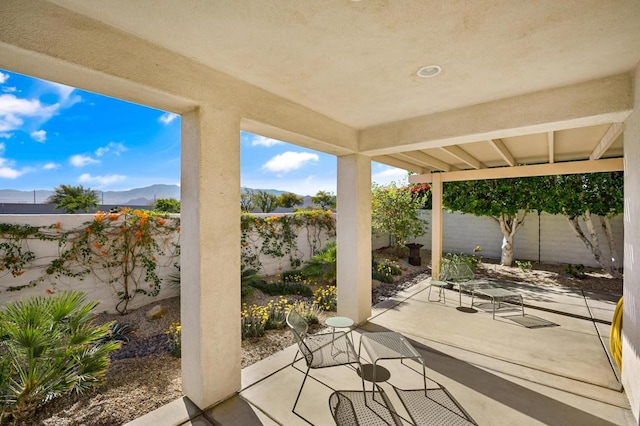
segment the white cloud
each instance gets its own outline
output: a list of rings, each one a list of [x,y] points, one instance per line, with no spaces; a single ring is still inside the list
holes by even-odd
[[[47,121],[60,107],[59,103],[51,105],[43,105],[38,99],[22,99],[10,94],[4,94],[0,96],[0,132],[9,132],[20,128],[24,123],[24,118],[39,118]]]
[[[386,185],[394,181],[398,183],[403,183],[407,181],[408,172],[406,170],[393,167],[387,167],[377,172],[372,174],[372,182],[381,185]]]
[[[169,124],[177,118],[178,118],[178,115],[173,113],[167,112],[159,116],[159,120],[162,124],[167,125]]]
[[[0,143],[0,154],[1,156],[4,152],[6,148],[6,147],[5,143]]]
[[[12,167],[14,165],[9,160],[0,157],[0,178],[14,179],[20,176],[26,172],[25,170],[20,171]],[[4,152],[4,144],[0,144],[1,146],[0,153]]]
[[[270,147],[274,145],[282,144],[283,142],[281,141],[265,137],[264,136],[254,135],[251,141],[251,145],[254,146],[259,146]]]
[[[0,133],[0,139],[9,139],[13,137],[13,134],[11,133]]]
[[[311,162],[315,162],[319,161],[319,157],[317,154],[302,152],[296,152],[288,151],[273,157],[262,166],[262,169],[277,173],[286,173],[298,169]]]
[[[73,94],[75,88],[63,84],[47,81],[46,80],[46,85],[50,86],[59,97],[58,105],[59,104],[61,108],[68,108],[81,101],[83,99],[78,95]]]
[[[127,151],[127,149],[122,143],[110,142],[107,146],[98,148],[95,152],[95,155],[99,157],[104,155],[108,153],[112,153],[114,155],[119,156],[123,152]]]
[[[20,91],[16,88],[18,87],[11,86],[7,86],[2,88],[2,91],[6,93],[16,93]]]
[[[7,74],[3,74],[5,73],[0,72],[0,84],[4,84],[9,78],[10,76]]]
[[[39,130],[37,131],[31,132],[30,136],[36,141],[41,143],[45,142],[47,137],[46,132],[45,130]]]
[[[96,176],[92,176],[89,174],[82,174],[79,178],[79,183],[88,183],[102,185],[106,185],[111,184],[125,180],[127,176],[115,174],[113,175]]]
[[[78,154],[78,155],[71,156],[69,162],[70,160],[71,165],[75,166],[76,167],[83,167],[90,164],[100,163],[100,161],[84,155]]]
[[[61,165],[57,163],[51,162],[47,163],[41,168],[44,170],[53,170],[59,168]]]

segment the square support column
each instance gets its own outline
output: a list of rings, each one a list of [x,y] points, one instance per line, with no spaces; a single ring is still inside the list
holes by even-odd
[[[181,210],[181,312],[182,338],[182,389],[185,395],[201,408],[205,409],[237,392],[241,385],[240,276],[240,119],[232,112],[218,110],[210,106],[203,106],[198,110],[182,115]]]
[[[350,317],[358,324],[363,322],[371,315],[371,170],[371,161],[369,157],[355,154],[338,157],[337,204],[337,271],[338,315]]]
[[[442,253],[443,219],[442,208],[443,184],[441,175],[438,173],[433,173],[432,176],[431,188],[432,194],[432,221],[431,225],[432,229],[431,254],[432,279],[438,280],[440,276]]]
[[[640,308],[640,245],[640,97],[640,64],[636,67],[634,89],[635,95],[633,112],[625,123],[624,140],[624,275],[623,293],[624,297],[622,335],[622,383],[625,389],[636,422],[640,423],[640,316],[638,312]]]

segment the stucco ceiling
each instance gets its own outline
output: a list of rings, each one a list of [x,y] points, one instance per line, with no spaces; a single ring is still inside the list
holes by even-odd
[[[598,79],[631,71],[640,62],[640,2],[636,0],[545,0],[531,1],[509,0],[400,0],[334,0],[312,1],[290,0],[183,0],[179,1],[131,0],[50,0],[51,2],[131,34],[302,105],[358,130]],[[379,161],[420,171],[479,168],[459,159],[467,154],[484,167],[507,165],[505,150],[518,164],[588,159],[601,144],[607,148],[597,158],[622,155],[622,138],[615,134],[615,140],[601,141],[612,123],[603,125],[526,135],[495,141],[480,140],[458,146],[458,157],[441,148],[418,150],[405,147],[389,155],[375,157]],[[425,64],[442,66],[442,74],[428,79],[416,77],[416,71]]]

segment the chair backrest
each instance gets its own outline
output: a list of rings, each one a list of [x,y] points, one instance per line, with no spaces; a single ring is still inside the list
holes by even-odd
[[[470,266],[465,262],[461,262],[443,261],[441,269],[441,275],[440,280],[448,282],[460,282],[469,281],[473,279],[474,273]]]
[[[305,320],[295,309],[291,308],[287,314],[286,321],[288,325],[293,333],[300,350],[302,353],[308,366],[312,365],[313,357],[313,353],[305,342],[306,337],[307,339],[308,325]]]
[[[334,420],[338,426],[360,426],[354,407],[350,399],[337,390],[329,397],[329,404],[332,416],[333,416]]]

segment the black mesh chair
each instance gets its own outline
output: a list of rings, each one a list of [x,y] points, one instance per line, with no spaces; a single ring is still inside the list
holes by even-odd
[[[358,391],[336,391],[330,396],[329,401],[330,411],[337,426],[400,426],[403,424],[396,412],[392,410],[390,401],[383,389],[379,388],[377,392],[381,398],[377,398],[381,401],[374,401],[372,392],[367,393]]]
[[[296,406],[299,399],[310,369],[314,369],[337,366],[355,364],[362,370],[359,358],[351,342],[346,333],[341,332],[337,332],[333,334],[324,334],[308,335],[308,325],[304,318],[292,308],[287,315],[286,321],[293,333],[298,346],[298,350],[303,354],[307,368],[304,378],[292,409],[293,414],[299,415],[295,412]],[[364,380],[361,379],[363,390],[364,392]]]

